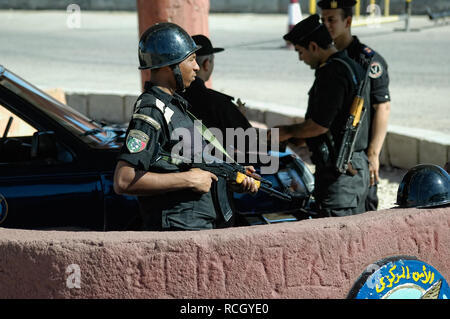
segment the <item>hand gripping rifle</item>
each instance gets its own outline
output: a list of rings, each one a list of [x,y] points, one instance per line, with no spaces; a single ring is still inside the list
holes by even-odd
[[[216,175],[224,178],[228,181],[234,182],[237,184],[241,184],[246,177],[251,177],[255,180],[254,182],[258,188],[258,190],[266,193],[271,196],[273,196],[286,201],[292,201],[293,197],[289,194],[278,191],[273,188],[271,182],[260,177],[259,175],[251,173],[248,169],[236,163],[229,163],[221,161],[222,162],[202,163],[191,163],[187,164],[189,168],[199,168],[203,170],[208,171]]]
[[[251,172],[243,166],[235,162],[229,163],[218,159],[212,156],[206,160],[201,162],[192,161],[184,157],[172,154],[159,150],[160,158],[178,167],[183,170],[188,170],[192,168],[198,168],[212,173],[219,177],[223,178],[228,182],[233,182],[240,185],[246,177],[252,177],[259,191],[262,191],[270,195],[286,201],[293,201],[294,199],[291,194],[281,192],[273,188],[271,182],[264,179],[260,176]]]
[[[343,173],[349,172],[353,176],[357,174],[357,172],[352,166],[351,161],[354,150],[355,142],[360,128],[360,124],[363,120],[366,113],[364,94],[366,90],[369,81],[368,77],[370,72],[370,61],[364,78],[360,83],[355,97],[350,108],[349,116],[343,131],[344,131],[341,145],[338,154],[336,162],[336,168],[338,172]],[[351,69],[345,61],[341,60],[349,69],[353,73]]]
[[[273,188],[271,182],[263,179],[258,174],[253,174],[243,166],[234,161],[205,125],[200,126],[194,125],[204,139],[209,142],[218,150],[224,154],[231,162],[227,162],[220,160],[215,157],[211,156],[208,158],[200,157],[207,161],[196,162],[182,157],[178,158],[178,155],[175,159],[172,155],[166,154],[165,158],[173,163],[176,162],[181,163],[180,168],[184,167],[188,169],[193,168],[199,168],[212,173],[219,177],[223,177],[228,182],[234,182],[240,185],[244,180],[248,176],[253,178],[258,189],[272,196],[288,201],[293,201],[293,196],[278,191]],[[188,114],[194,122],[199,120],[192,114],[188,110]]]

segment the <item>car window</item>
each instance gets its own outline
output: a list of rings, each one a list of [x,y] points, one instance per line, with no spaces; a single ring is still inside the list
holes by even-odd
[[[15,115],[8,110],[2,105],[0,103],[0,136],[3,137],[9,121],[12,116],[12,121],[9,128],[8,132],[6,132],[8,137],[28,136],[32,137],[31,136],[38,130],[23,120],[19,117]]]
[[[63,163],[69,163],[73,161],[73,155],[64,147],[58,144],[54,132],[40,131],[18,115],[13,113],[8,110],[0,103],[0,165],[17,165],[21,166],[26,165],[37,165],[37,166],[58,164]]]
[[[33,109],[35,108],[44,113],[66,129],[73,135],[87,144],[91,147],[103,149],[118,148],[122,145],[114,143],[118,137],[116,133],[112,130],[104,129],[101,124],[95,122],[71,107],[60,102],[16,75],[15,74],[0,66],[0,86],[9,92],[31,104]]]

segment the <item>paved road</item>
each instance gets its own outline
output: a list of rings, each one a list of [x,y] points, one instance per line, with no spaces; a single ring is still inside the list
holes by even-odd
[[[122,12],[81,12],[81,29],[70,29],[67,25],[67,13],[59,11],[0,11],[0,63],[42,88],[60,87],[71,92],[109,92],[137,94],[140,88],[140,80],[137,68],[137,18],[135,14]],[[280,104],[304,110],[306,106],[307,92],[313,81],[313,71],[298,60],[295,52],[284,48],[282,37],[287,28],[287,17],[282,15],[220,14],[211,14],[209,20],[211,37],[215,45],[225,47],[227,51],[217,54],[213,83],[215,88],[259,106],[275,108]],[[450,25],[435,27],[426,17],[414,17],[410,26],[422,29],[418,32],[393,32],[394,28],[403,28],[403,22],[383,24],[378,27],[358,27],[353,30],[363,41],[380,52],[388,60],[391,82],[392,109],[391,124],[417,128],[429,129],[450,134]]]

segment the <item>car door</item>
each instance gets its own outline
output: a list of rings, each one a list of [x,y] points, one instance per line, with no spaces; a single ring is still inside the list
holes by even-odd
[[[44,127],[32,124],[19,115],[4,107],[0,100],[0,157],[0,227],[8,227],[33,229],[70,227],[103,230],[104,222],[104,212],[102,186],[100,176],[96,170],[85,165],[80,165],[79,156],[74,148],[68,146],[56,131],[49,131]],[[34,124],[38,122],[35,117]]]

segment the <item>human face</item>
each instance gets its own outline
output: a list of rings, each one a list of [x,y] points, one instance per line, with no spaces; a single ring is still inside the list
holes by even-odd
[[[195,79],[196,74],[199,70],[200,69],[196,61],[196,54],[194,53],[187,58],[179,64],[179,67],[182,75],[184,87],[186,88],[190,86],[190,85]]]
[[[335,40],[346,33],[351,24],[351,16],[344,19],[342,13],[342,9],[323,9],[321,16],[322,22],[328,30],[333,40]]]
[[[313,49],[313,45],[311,42],[308,49],[297,44],[294,47],[297,52],[298,52],[299,60],[303,62],[311,67],[311,69],[316,69],[318,65],[318,59]]]

